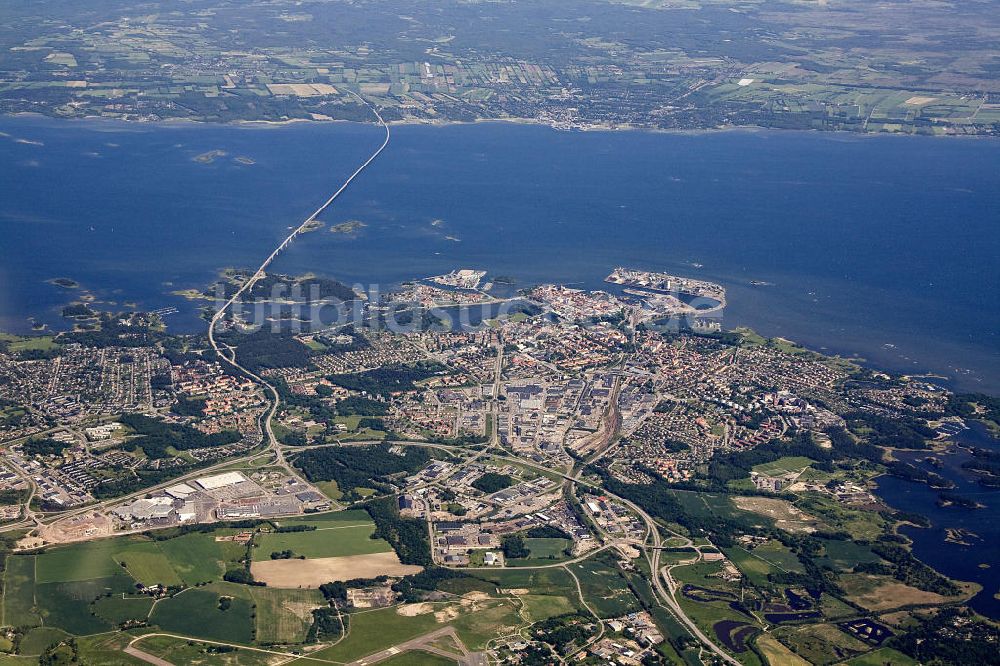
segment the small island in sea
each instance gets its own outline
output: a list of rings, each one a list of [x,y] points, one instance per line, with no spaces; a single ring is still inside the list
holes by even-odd
[[[321,229],[325,226],[324,222],[317,220],[312,220],[302,226],[299,231],[300,234],[304,233],[308,233],[317,231]]]
[[[329,230],[331,233],[347,235],[355,234],[369,225],[359,220],[349,220],[331,226]]]
[[[210,164],[214,162],[218,159],[227,155],[228,155],[227,151],[219,149],[209,150],[193,157],[192,160],[201,164]]]

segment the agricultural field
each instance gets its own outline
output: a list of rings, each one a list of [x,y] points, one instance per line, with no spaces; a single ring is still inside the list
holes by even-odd
[[[286,518],[275,521],[276,525],[283,526],[306,525],[315,527],[319,529],[331,527],[341,527],[365,524],[372,524],[371,518],[365,510],[348,510],[321,514],[312,514],[290,518]]]
[[[685,511],[700,518],[710,518],[716,516],[727,518],[731,518],[742,515],[740,511],[734,506],[729,496],[721,494],[671,490],[670,494],[681,503]]]
[[[122,652],[132,640],[133,636],[126,632],[116,632],[76,638],[80,661],[84,664],[96,666],[147,666],[146,662]]]
[[[147,585],[160,584],[166,586],[178,585],[182,583],[182,579],[175,570],[167,556],[161,550],[158,543],[154,541],[130,543],[120,550],[113,551],[112,555],[133,579]]]
[[[251,599],[247,586],[225,583],[213,583],[201,588],[189,588],[170,598],[159,601],[150,616],[150,623],[170,632],[218,641],[248,644],[254,640],[254,613]],[[230,607],[223,609],[220,600],[225,597],[231,598]]]
[[[152,611],[151,623],[161,622],[180,631],[189,628],[194,636],[204,627],[219,627],[219,634],[242,640],[251,640],[253,627],[249,602],[234,598],[232,607],[217,617],[220,594],[192,586],[220,579],[227,566],[237,563],[244,553],[244,547],[232,542],[216,542],[215,537],[231,534],[233,530],[220,530],[215,533],[194,533],[160,541],[141,536],[129,536],[57,547],[36,554],[12,555],[7,558],[3,604],[4,623],[23,626],[42,625],[45,632],[63,631],[80,637],[109,631],[128,621],[145,621]],[[150,597],[136,594],[136,583],[191,586],[176,597],[155,603]],[[234,597],[245,587],[214,583],[230,587]]]
[[[31,555],[9,556],[6,561],[6,570],[4,574],[3,616],[2,625],[10,625],[16,622],[20,624],[31,625],[39,624],[41,619],[35,610],[34,588],[35,584],[35,557]]]
[[[341,556],[306,559],[282,559],[255,561],[252,565],[251,570],[255,578],[271,587],[286,588],[316,588],[324,583],[332,581],[344,581],[356,578],[371,578],[380,575],[404,576],[420,572],[424,568],[417,565],[407,565],[401,563],[395,551],[390,549],[386,551],[359,555]]]
[[[262,587],[254,587],[249,590],[256,613],[256,641],[263,643],[300,643],[305,640],[312,621],[311,610],[326,605],[323,596],[316,590],[285,590]]]
[[[243,5],[238,13],[224,3],[210,2],[163,11],[161,4],[123,9],[116,4],[78,8],[67,2],[46,14],[29,3],[7,9],[7,35],[0,68],[23,76],[7,76],[0,87],[0,110],[11,113],[29,109],[51,116],[105,115],[126,120],[180,118],[208,121],[307,119],[359,120],[360,112],[348,93],[360,93],[381,106],[391,119],[461,121],[515,117],[532,119],[574,111],[584,123],[709,129],[722,123],[807,129],[934,134],[991,134],[1000,119],[990,57],[997,26],[990,3],[939,3],[920,0],[858,18],[863,4],[848,0],[829,8],[826,2],[724,3],[689,0],[617,0],[568,6],[477,2],[473,13],[466,3],[449,0],[434,3],[418,23],[405,20],[428,7],[409,1],[361,12],[340,3],[302,5],[284,1]],[[423,65],[428,44],[435,50],[434,64]],[[520,100],[516,112],[502,102],[511,96]],[[253,67],[258,76],[230,76]]]
[[[129,621],[142,621],[146,620],[153,606],[154,600],[147,596],[130,596],[126,593],[122,595],[115,595],[98,598],[93,605],[94,613],[115,626]]]
[[[231,541],[216,541],[217,538],[233,535],[237,530],[222,529],[206,534],[198,533],[185,535],[157,542],[158,547],[168,559],[171,565],[185,583],[189,585],[221,579],[228,564],[237,562],[244,556],[245,550],[244,545]]]
[[[271,560],[270,554],[287,550],[296,556],[303,556],[307,558],[323,558],[370,554],[391,551],[391,546],[383,540],[371,538],[375,529],[374,522],[356,524],[334,525],[319,527],[311,531],[275,533],[260,533],[254,537],[253,557],[254,561]]]
[[[39,575],[34,586],[35,603],[44,625],[57,627],[75,635],[83,635],[95,633],[113,628],[110,622],[94,614],[91,603],[97,598],[104,595],[118,595],[134,591],[135,582],[120,566],[110,574],[85,580],[77,580],[42,582],[41,574],[43,561],[47,554],[36,556],[36,565]]]
[[[115,558],[115,553],[122,549],[123,541],[118,539],[109,539],[82,543],[50,549],[36,556],[36,580],[38,584],[89,580],[118,575],[121,571],[121,566]]]

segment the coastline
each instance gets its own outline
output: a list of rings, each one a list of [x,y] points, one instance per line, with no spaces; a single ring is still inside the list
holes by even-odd
[[[618,125],[597,123],[567,127],[560,123],[533,118],[478,118],[471,121],[409,118],[385,121],[389,127],[422,127],[441,128],[484,125],[504,125],[540,127],[559,132],[575,132],[593,134],[645,133],[684,136],[696,136],[732,133],[742,133],[763,135],[773,133],[822,135],[841,140],[863,139],[879,137],[1000,141],[1000,136],[981,134],[928,134],[876,132],[855,132],[843,130],[828,130],[769,127],[757,125],[727,125],[699,128],[662,128],[628,124]],[[97,116],[61,117],[35,112],[0,113],[0,118],[25,118],[51,121],[55,123],[106,123],[128,128],[164,127],[195,128],[227,127],[247,129],[279,129],[292,126],[315,125],[334,125],[379,126],[370,122],[330,118],[321,120],[302,118],[289,118],[284,120],[240,119],[224,122],[185,118],[168,118],[157,120],[135,120]]]

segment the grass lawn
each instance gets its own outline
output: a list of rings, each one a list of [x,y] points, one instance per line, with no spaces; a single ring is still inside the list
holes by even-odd
[[[321,492],[329,498],[337,501],[343,497],[343,493],[340,489],[336,481],[322,481],[313,483],[317,488]]]
[[[220,596],[247,595],[245,591],[236,589],[244,586],[213,584],[203,588],[190,588],[171,598],[160,601],[155,605],[149,621],[167,631],[219,641],[249,644],[253,639],[254,621],[252,617],[251,603],[248,599],[235,596],[228,610],[219,610]]]
[[[51,351],[61,346],[55,342],[54,336],[50,335],[28,336],[18,336],[2,333],[0,333],[0,341],[5,341],[9,342],[9,349],[11,352],[34,351]]]
[[[304,641],[312,622],[311,610],[324,605],[323,595],[317,590],[286,590],[263,587],[251,587],[250,593],[256,612],[257,641],[264,643],[299,643]]]
[[[137,581],[147,585],[160,584],[167,586],[180,584],[183,580],[174,569],[166,555],[161,551],[157,542],[149,541],[128,544],[125,548],[114,552],[114,557],[119,563],[125,562],[128,573]]]
[[[271,666],[277,655],[246,649],[241,649],[227,653],[208,653],[209,645],[165,636],[151,636],[136,643],[137,648],[175,664],[189,664],[195,666]],[[303,663],[296,660],[294,663]]]
[[[563,552],[574,544],[571,540],[562,538],[525,538],[525,544],[530,551],[531,558],[536,559],[563,559],[567,557]]]
[[[822,594],[820,601],[819,606],[824,618],[831,620],[853,616],[857,614],[858,610],[837,598],[828,594]]]
[[[793,627],[782,627],[774,632],[776,637],[800,656],[815,664],[828,664],[855,656],[869,650],[867,645],[843,632],[832,624],[818,624]]]
[[[124,598],[120,595],[99,598],[94,604],[94,612],[112,624],[118,625],[129,620],[146,620],[153,605],[153,599],[145,596]]]
[[[122,539],[110,539],[72,544],[67,546],[54,548],[36,556],[36,579],[38,583],[54,583],[72,581],[82,581],[116,575],[122,570],[112,553],[121,548]]]
[[[724,550],[726,555],[747,577],[754,585],[769,586],[768,574],[774,572],[785,572],[804,573],[804,568],[795,555],[778,541],[770,541],[751,550],[747,550],[738,546]]]
[[[366,656],[432,631],[445,624],[438,623],[433,613],[426,613],[409,617],[398,613],[396,608],[391,607],[377,610],[359,612],[350,614],[348,636],[336,645],[312,654],[316,658],[347,662]]]
[[[80,662],[89,666],[148,666],[145,662],[122,652],[133,637],[130,633],[115,632],[110,634],[102,634],[88,637],[76,638],[80,657]]]
[[[7,558],[3,592],[3,619],[0,623],[4,626],[40,624],[41,618],[34,609],[35,603],[35,555],[12,555]]]
[[[269,560],[272,552],[291,550],[296,556],[300,555],[310,558],[320,558],[367,554],[390,551],[392,547],[384,540],[370,538],[376,529],[373,522],[358,524],[332,525],[312,531],[277,533],[259,533],[254,539],[253,559],[256,561]]]
[[[892,666],[916,666],[918,662],[906,655],[890,648],[883,647],[872,652],[855,657],[843,663],[844,666],[883,666],[886,664],[892,664]]]
[[[314,526],[318,528],[360,524],[372,524],[371,518],[364,509],[356,509],[316,514],[309,514],[301,516],[276,520],[275,523],[280,526],[295,525],[301,524]]]
[[[36,657],[17,656],[8,654],[0,653],[0,666],[37,666],[38,662],[38,658]]]
[[[534,623],[562,614],[573,613],[576,609],[576,605],[568,598],[564,596],[528,594],[519,597],[524,607],[524,611]]]
[[[476,571],[471,575],[489,582],[503,589],[528,589],[533,594],[565,596],[573,600],[574,605],[578,597],[575,584],[571,576],[562,567],[547,569],[539,569],[518,571],[517,569]]]
[[[451,622],[463,643],[471,650],[478,651],[484,649],[489,641],[498,637],[501,628],[507,628],[519,625],[523,622],[516,609],[514,601],[503,599],[495,599],[483,603],[474,610],[463,612]]]
[[[821,565],[827,565],[838,571],[851,571],[856,564],[863,563],[877,562],[881,559],[867,546],[848,540],[823,540],[823,544],[825,553],[823,557],[817,559],[817,563]]]
[[[455,661],[435,654],[417,650],[418,651],[409,651],[380,662],[384,666],[454,666]]]
[[[41,613],[45,625],[58,627],[76,635],[86,635],[109,630],[113,625],[106,620],[92,614],[91,603],[99,597],[109,593],[113,595],[134,590],[134,582],[119,566],[114,575],[82,581],[73,581],[62,583],[37,583],[35,589],[36,603]]]
[[[756,641],[756,645],[765,658],[766,662],[771,666],[810,666],[810,662],[798,656],[772,636],[768,634],[761,634]]]
[[[67,633],[59,629],[52,627],[37,627],[30,630],[25,634],[20,643],[20,654],[27,655],[39,655],[50,645],[68,637]]]
[[[796,506],[800,509],[818,517],[828,524],[835,530],[843,530],[849,533],[854,540],[875,540],[884,531],[885,519],[876,512],[850,509],[840,504],[833,498],[817,493],[806,493],[796,502]]]
[[[754,585],[765,586],[769,585],[768,574],[772,572],[777,572],[778,568],[766,561],[756,556],[753,551],[748,551],[738,546],[733,548],[723,549],[725,554],[733,563]]]
[[[618,568],[593,559],[566,565],[576,575],[579,581],[583,597],[599,616],[603,618],[615,617],[642,610],[638,601],[632,593]]]
[[[686,512],[699,517],[708,518],[719,516],[726,518],[733,518],[741,515],[747,517],[744,513],[734,506],[727,495],[688,491],[670,490],[670,494],[682,504]]]
[[[217,542],[214,537],[236,533],[236,530],[217,530],[212,533],[194,533],[181,536],[157,543],[159,550],[163,553],[183,582],[190,586],[199,583],[220,580],[226,569],[227,562],[237,562],[245,553],[244,546],[234,542]]]
[[[769,476],[781,476],[792,472],[799,473],[814,462],[812,459],[801,456],[786,456],[771,462],[754,466],[753,471]]]

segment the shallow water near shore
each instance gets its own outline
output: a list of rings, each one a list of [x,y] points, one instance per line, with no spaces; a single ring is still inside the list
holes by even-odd
[[[601,289],[605,274],[620,264],[720,281],[729,289],[726,326],[746,325],[830,352],[858,355],[896,372],[939,373],[960,389],[1000,392],[1000,301],[996,260],[1000,251],[1000,141],[762,131],[679,134],[635,132],[566,133],[531,125],[490,123],[473,125],[395,127],[389,148],[322,218],[327,227],[300,237],[272,268],[291,273],[312,271],[353,283],[383,286],[467,266],[514,277],[522,287],[545,280]],[[0,230],[0,330],[30,331],[29,317],[59,328],[61,307],[86,290],[106,307],[179,308],[166,321],[174,331],[201,330],[196,304],[170,292],[203,287],[225,266],[254,266],[379,144],[381,129],[367,125],[299,123],[278,127],[128,124],[102,121],[66,122],[34,117],[0,117]],[[81,283],[77,290],[45,282],[61,276]],[[329,227],[355,220],[351,233],[330,233]]]

